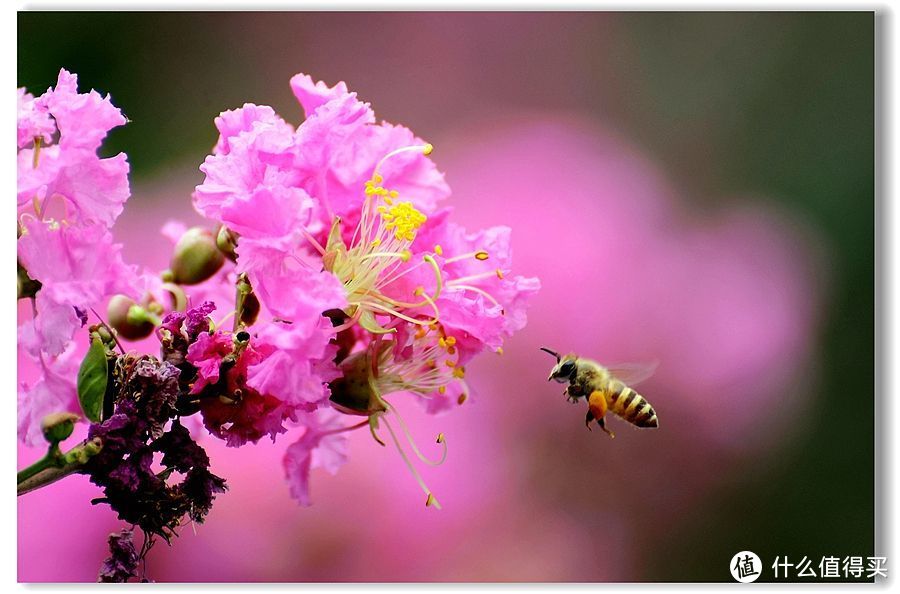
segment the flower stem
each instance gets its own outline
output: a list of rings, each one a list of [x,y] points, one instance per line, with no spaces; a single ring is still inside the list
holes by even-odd
[[[89,459],[100,451],[102,447],[102,442],[97,437],[93,440],[83,442],[63,454],[57,444],[52,444],[43,458],[17,473],[17,492],[19,496],[55,482],[60,479],[79,470]]]
[[[62,455],[57,445],[53,444],[48,450],[47,454],[41,459],[17,473],[17,483],[21,484],[23,482],[37,474],[50,468],[58,467],[62,462]]]

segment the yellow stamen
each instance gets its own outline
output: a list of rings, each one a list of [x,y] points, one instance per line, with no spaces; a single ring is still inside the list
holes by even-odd
[[[475,253],[475,257],[477,260],[484,261],[488,259],[489,255],[487,251],[481,250]]]
[[[435,254],[441,256],[443,255],[443,251],[442,247],[439,244],[434,246],[434,250]]]

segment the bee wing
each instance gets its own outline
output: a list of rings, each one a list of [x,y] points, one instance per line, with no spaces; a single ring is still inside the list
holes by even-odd
[[[621,363],[607,366],[609,373],[613,376],[629,386],[633,387],[651,377],[655,372],[658,366],[658,361],[644,363]]]

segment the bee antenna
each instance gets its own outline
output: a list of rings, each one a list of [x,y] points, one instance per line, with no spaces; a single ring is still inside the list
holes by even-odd
[[[557,362],[559,362],[561,358],[559,354],[556,352],[544,347],[540,347],[540,351],[541,350],[550,354],[556,358]]]

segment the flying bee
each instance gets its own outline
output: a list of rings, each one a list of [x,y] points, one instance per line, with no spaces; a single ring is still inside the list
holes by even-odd
[[[640,428],[658,428],[657,415],[648,401],[625,383],[635,385],[652,375],[656,365],[627,365],[607,368],[594,361],[581,358],[574,354],[562,356],[555,351],[542,347],[540,349],[555,357],[557,361],[547,380],[555,380],[560,383],[568,383],[564,394],[570,402],[576,402],[583,397],[587,398],[588,408],[585,420],[586,426],[590,430],[592,421],[596,420],[601,429],[613,438],[614,434],[606,428],[604,417],[607,411]]]

